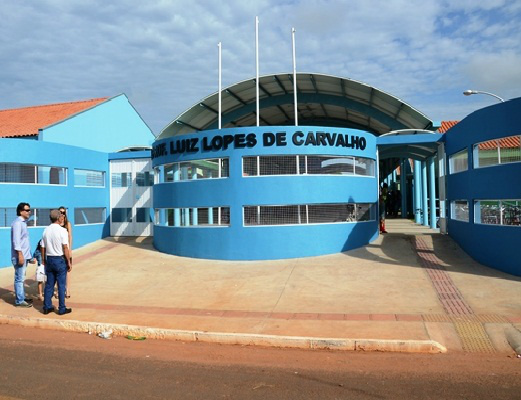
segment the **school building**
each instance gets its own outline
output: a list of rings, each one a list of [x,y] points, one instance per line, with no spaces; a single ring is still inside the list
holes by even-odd
[[[297,75],[298,99],[298,124],[294,116],[293,74],[266,75],[259,78],[259,127],[256,122],[256,80],[251,79],[233,84],[221,92],[221,126],[219,130],[219,93],[214,93],[194,104],[169,123],[156,138],[125,96],[0,111],[0,266],[10,267],[10,228],[18,202],[29,202],[34,211],[29,224],[33,248],[48,222],[49,209],[65,205],[74,230],[74,248],[107,236],[152,236],[157,251],[188,257],[228,260],[265,260],[330,254],[357,248],[372,242],[379,234],[379,188],[386,183],[395,200],[387,211],[448,234],[471,256],[483,264],[521,277],[521,257],[516,247],[521,243],[521,97],[475,111],[461,121],[436,122],[396,97],[359,81],[330,75],[301,73]]]

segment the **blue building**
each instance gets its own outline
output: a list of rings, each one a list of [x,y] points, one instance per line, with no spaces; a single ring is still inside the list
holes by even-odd
[[[33,210],[29,223],[32,249],[41,237],[44,227],[49,225],[49,209],[65,206],[68,210],[68,216],[73,226],[73,249],[110,235],[111,200],[110,187],[118,184],[117,176],[110,181],[111,160],[132,159],[144,154],[135,152],[111,153],[135,145],[150,145],[154,138],[152,132],[130,103],[124,94],[110,98],[103,98],[77,102],[0,111],[0,266],[10,266],[10,224],[16,218],[16,205],[21,201],[30,203]]]
[[[262,260],[310,256],[340,252],[366,245],[378,237],[379,193],[384,182],[397,197],[388,212],[450,235],[467,253],[483,264],[521,277],[521,259],[515,246],[521,243],[521,97],[477,111],[458,123],[437,123],[396,97],[364,83],[329,75],[301,73],[297,75],[298,101],[295,121],[292,74],[260,76],[259,123],[257,127],[255,79],[239,82],[223,90],[220,127],[218,93],[207,96],[178,116],[155,138],[124,95],[108,99],[93,99],[67,115],[42,123],[30,135],[19,129],[6,130],[15,110],[0,111],[0,183],[0,266],[9,266],[9,228],[17,202],[28,201],[35,210],[30,235],[35,243],[47,222],[49,208],[65,204],[74,226],[74,248],[106,236],[152,236],[158,251],[189,257],[228,260]],[[27,115],[38,113],[38,107],[32,107]]]

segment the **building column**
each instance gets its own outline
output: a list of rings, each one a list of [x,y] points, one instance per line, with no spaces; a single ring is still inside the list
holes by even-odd
[[[414,160],[414,176],[413,180],[414,186],[414,200],[413,205],[414,209],[413,209],[415,217],[415,223],[421,224],[421,186],[422,188],[421,179],[421,162],[417,160]]]
[[[435,178],[435,167],[434,156],[428,159],[429,173],[429,180],[430,202],[430,226],[432,229],[436,229],[436,201]]]
[[[427,181],[427,165],[426,161],[422,161],[421,163],[422,185],[422,199],[423,221],[423,225],[425,226],[429,226],[428,204]]]
[[[400,181],[401,203],[401,210],[402,210],[401,214],[402,218],[407,218],[407,193],[406,184],[407,180],[406,179],[407,173],[406,164],[407,160],[405,159],[401,159],[400,166]]]

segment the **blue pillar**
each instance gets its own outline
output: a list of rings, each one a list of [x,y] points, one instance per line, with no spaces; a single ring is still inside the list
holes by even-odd
[[[211,207],[209,208],[208,209],[208,223],[209,225],[213,225],[214,223],[213,212],[213,208]]]
[[[193,208],[192,211],[193,212],[192,219],[192,225],[197,226],[198,224],[198,210],[197,208]],[[197,172],[194,170],[192,170],[192,180],[197,180]]]
[[[417,224],[421,224],[421,186],[422,188],[421,181],[421,162],[416,160],[414,162],[414,200],[413,204],[414,208],[415,221]]]
[[[180,212],[181,212],[179,208],[174,208],[173,210],[174,222],[174,226],[178,227],[181,226],[181,216]]]
[[[430,157],[428,161],[429,171],[429,181],[430,203],[430,226],[432,229],[436,229],[436,202],[435,179],[435,166],[434,157]]]
[[[401,159],[400,166],[400,179],[401,201],[401,210],[402,210],[401,214],[402,218],[406,218],[407,216],[407,205],[406,198],[407,200],[406,177],[407,173],[406,164],[407,159]]]
[[[422,175],[422,201],[423,221],[423,225],[425,226],[429,226],[428,203],[428,199],[427,186],[428,188],[427,179],[427,165],[426,161],[422,161],[421,163]]]

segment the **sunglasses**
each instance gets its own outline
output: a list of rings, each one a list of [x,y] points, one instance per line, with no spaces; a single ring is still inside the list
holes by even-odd
[[[61,214],[64,215],[66,214],[66,211],[60,211]]]
[[[23,211],[30,212],[31,212],[31,209],[23,209]]]

